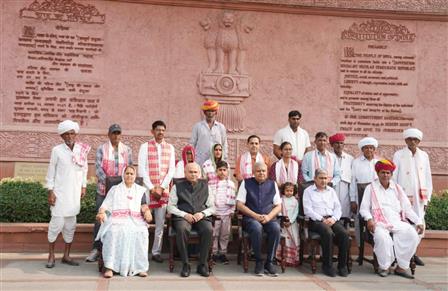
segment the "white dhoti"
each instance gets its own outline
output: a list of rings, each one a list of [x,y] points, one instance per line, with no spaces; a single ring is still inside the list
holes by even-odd
[[[59,216],[52,216],[49,223],[48,232],[48,241],[51,243],[55,242],[58,236],[61,231],[65,243],[72,243],[74,235],[76,228],[76,216],[63,217]]]
[[[406,270],[409,268],[410,261],[415,253],[420,240],[420,239],[414,227],[406,222],[395,222],[392,230],[390,231],[381,226],[377,226],[373,234],[374,240],[374,251],[377,257],[379,266],[381,269],[386,270],[391,266],[395,259],[397,260],[398,266]],[[392,238],[390,235],[392,233]]]

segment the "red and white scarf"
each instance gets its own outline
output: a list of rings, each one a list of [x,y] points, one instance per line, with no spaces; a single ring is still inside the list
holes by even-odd
[[[102,145],[102,151],[103,153],[101,166],[106,176],[116,176],[122,174],[123,170],[129,163],[128,156],[129,158],[129,148],[125,145],[119,141],[118,148],[118,172],[115,172],[115,152],[113,147],[110,141]],[[99,182],[98,184],[101,194],[105,196],[105,184]]]
[[[376,193],[379,193],[381,184],[377,181],[371,183],[371,203],[373,219],[376,224],[381,224],[387,229],[392,230],[393,226],[387,219],[384,215],[380,202]],[[406,220],[403,204],[404,199],[406,199],[405,195],[398,185],[394,185],[392,181],[389,187],[393,188],[394,191],[399,201],[401,210],[400,215],[402,221]]]
[[[325,151],[325,156],[326,166],[325,171],[326,169],[329,178],[332,178],[333,176],[334,165],[334,161],[330,152],[326,150]],[[318,154],[318,150],[315,150],[313,155],[312,156],[312,163],[313,167],[312,171],[312,175],[314,175],[315,170],[323,168],[320,162],[320,160]]]
[[[212,186],[216,184],[218,182],[218,178],[217,176],[215,167],[211,159],[207,159],[202,166],[203,171],[208,180],[208,185]]]
[[[240,161],[240,172],[243,179],[248,179],[254,177],[253,173],[252,166],[253,168],[252,157],[250,153],[251,152],[246,152],[241,156]],[[258,152],[257,152],[256,156],[255,163],[260,162],[264,163],[264,160],[262,155]]]
[[[275,167],[275,175],[277,184],[280,185],[284,184],[286,182],[290,182],[294,184],[297,184],[299,169],[298,163],[295,160],[291,159],[290,160],[288,164],[288,167],[286,167],[283,159],[281,159],[276,162]]]
[[[428,200],[428,185],[424,171],[425,160],[421,150],[418,147],[413,159],[412,152],[407,148],[401,152],[403,153],[400,158],[400,164],[407,176],[405,179],[401,179],[403,184],[401,184],[405,189],[408,193],[408,195],[411,195],[410,200],[413,201],[414,197],[414,193],[411,193],[412,186],[414,177],[411,176],[411,168],[414,166],[417,177],[417,182],[418,184],[414,186],[418,188],[418,197],[423,204],[426,204]]]
[[[169,171],[170,159],[172,150],[170,145],[164,141],[160,142],[161,148],[161,163],[159,166],[158,152],[155,140],[148,141],[148,169],[149,177],[152,183],[160,185]],[[169,197],[169,189],[165,189],[160,199],[157,199],[154,195],[150,195],[150,199],[149,208],[159,208],[164,205],[168,203]]]
[[[91,148],[91,146],[87,144],[79,142],[78,142],[74,144],[73,150],[72,161],[77,165],[81,167],[87,167],[88,154]]]

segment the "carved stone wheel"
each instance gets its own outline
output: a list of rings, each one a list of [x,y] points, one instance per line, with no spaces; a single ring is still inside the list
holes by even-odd
[[[223,75],[218,78],[216,82],[216,86],[218,90],[221,94],[230,94],[235,90],[236,86],[236,82],[234,78],[230,75]]]

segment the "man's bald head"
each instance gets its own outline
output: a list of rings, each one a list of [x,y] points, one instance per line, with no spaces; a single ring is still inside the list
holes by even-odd
[[[185,178],[189,181],[193,183],[196,183],[199,178],[201,174],[201,169],[198,163],[192,162],[194,163],[189,163],[186,165],[184,170]]]

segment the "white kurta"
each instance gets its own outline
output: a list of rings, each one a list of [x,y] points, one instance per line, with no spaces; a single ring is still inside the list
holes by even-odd
[[[63,217],[76,216],[80,211],[81,188],[86,187],[88,166],[86,161],[82,167],[73,161],[73,151],[64,143],[56,146],[52,149],[50,161],[46,178],[46,187],[54,192],[56,199],[55,205],[50,207],[52,216]]]
[[[123,276],[132,275],[147,271],[149,266],[148,259],[148,246],[149,242],[147,225],[143,218],[140,210],[142,198],[145,193],[146,189],[134,183],[131,188],[127,188],[124,183],[122,183],[111,188],[106,197],[101,207],[110,213],[109,217],[101,226],[96,239],[102,241],[103,245],[102,253],[105,267],[119,273]]]
[[[344,152],[343,151],[341,157],[336,155],[336,162],[338,163],[341,173],[341,179],[339,183],[336,183],[335,188],[336,193],[338,194],[341,205],[342,217],[347,217],[347,218],[351,216],[350,200],[350,196],[349,192],[350,190],[351,176],[351,168],[353,160],[352,156]]]
[[[184,168],[184,164],[183,160],[180,160],[177,164],[175,170],[173,178],[177,179],[178,178],[185,178]]]
[[[374,242],[374,251],[377,256],[380,269],[387,270],[396,259],[399,266],[404,269],[408,269],[410,260],[415,253],[420,240],[414,227],[406,222],[402,221],[401,212],[403,212],[406,218],[417,224],[422,224],[421,220],[413,210],[405,194],[400,201],[399,196],[401,190],[404,193],[400,186],[392,181],[387,189],[382,186],[379,181],[373,181],[365,190],[360,208],[360,214],[365,220],[374,219],[375,223],[375,230],[373,234]],[[375,220],[372,209],[372,187],[373,187],[380,207],[384,217],[390,225],[389,227]],[[392,232],[393,237],[389,236]]]
[[[393,178],[404,190],[412,202],[413,208],[414,210],[421,219],[424,219],[425,212],[424,211],[424,207],[430,200],[433,188],[431,172],[428,154],[418,148],[414,156],[407,147],[397,151],[394,155],[393,161],[397,167],[393,174]],[[428,199],[425,203],[419,197],[420,183],[418,173],[422,174],[425,184],[427,184],[422,187],[427,189]]]
[[[289,125],[277,131],[273,139],[273,144],[280,146],[283,142],[287,141],[291,143],[292,147],[292,155],[295,156],[298,160],[302,160],[305,152],[306,148],[311,146],[309,136],[306,130],[305,130],[300,127],[297,128],[296,132],[293,131]]]
[[[374,158],[370,161],[366,159],[364,155],[362,155],[353,160],[352,165],[351,178],[350,197],[350,201],[358,203],[358,193],[357,184],[371,183],[378,178],[375,169],[375,165],[378,160],[377,158]]]

